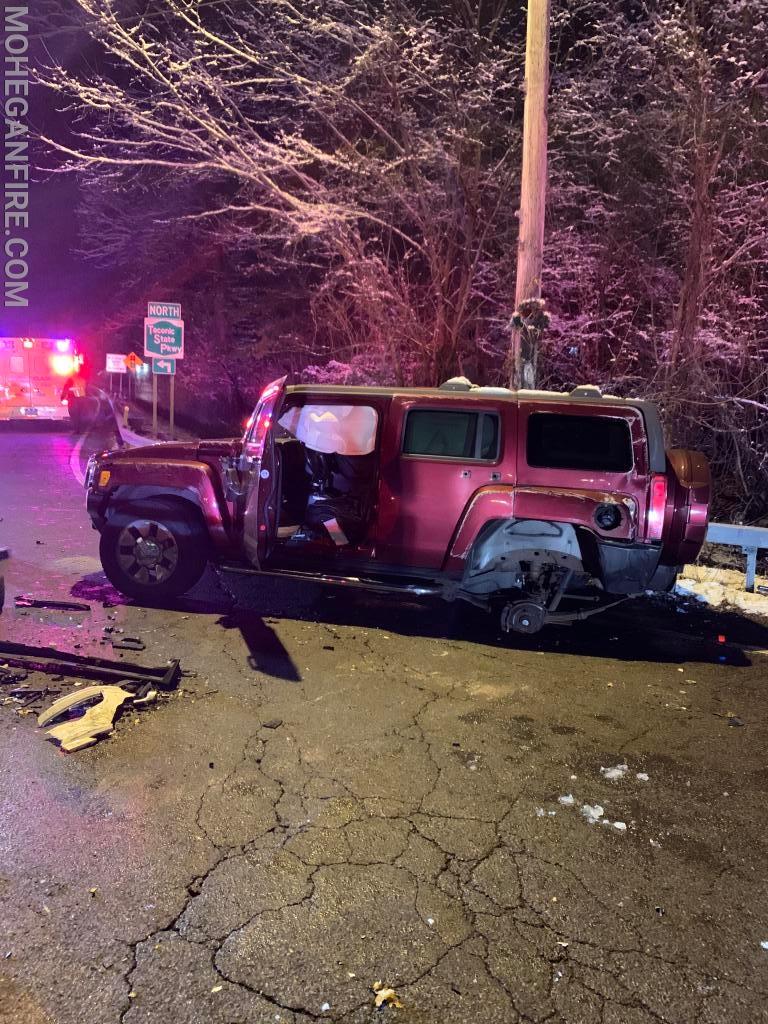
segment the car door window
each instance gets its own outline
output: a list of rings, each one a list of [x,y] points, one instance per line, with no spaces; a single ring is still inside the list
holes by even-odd
[[[459,410],[425,409],[413,409],[408,412],[403,443],[403,455],[410,456],[456,459],[475,461],[495,461],[498,455],[499,437],[499,420],[497,414]]]

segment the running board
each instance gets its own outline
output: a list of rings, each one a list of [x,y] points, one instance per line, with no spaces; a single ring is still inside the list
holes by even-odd
[[[360,577],[305,573],[294,570],[283,570],[275,571],[243,566],[236,563],[220,563],[215,567],[223,572],[237,574],[284,578],[296,581],[325,584],[372,591],[380,593],[406,593],[416,596],[434,596],[443,594],[443,586],[423,583],[406,583],[398,585]]]

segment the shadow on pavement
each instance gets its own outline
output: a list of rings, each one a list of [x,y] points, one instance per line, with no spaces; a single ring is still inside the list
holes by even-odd
[[[768,627],[733,612],[721,612],[665,597],[637,599],[573,626],[550,626],[534,636],[501,634],[496,621],[481,610],[460,602],[449,604],[433,599],[406,599],[249,576],[227,576],[225,588],[210,571],[190,594],[162,607],[188,614],[218,615],[217,626],[239,631],[249,651],[248,662],[251,667],[287,680],[299,680],[299,673],[276,634],[266,620],[273,618],[384,631],[405,636],[442,639],[449,643],[474,643],[503,650],[530,650],[566,655],[661,663],[700,662],[744,667],[750,665],[749,648],[768,648]],[[71,590],[73,597],[115,603],[134,603],[117,593],[100,573],[83,578]]]
[[[227,630],[232,629],[238,630],[249,651],[247,662],[250,668],[287,681],[300,682],[301,675],[286,649],[275,632],[258,613],[243,609],[237,609],[218,619],[216,624]]]

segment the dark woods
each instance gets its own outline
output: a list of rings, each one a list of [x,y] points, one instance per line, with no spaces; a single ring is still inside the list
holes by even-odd
[[[458,372],[484,383],[502,382],[514,285],[525,30],[523,5],[493,0],[456,0],[452,3],[249,0],[233,4],[156,0],[149,8],[73,0],[72,17],[80,17],[93,41],[87,63],[62,62],[44,75],[64,106],[71,103],[79,136],[48,140],[66,167],[78,169],[82,185],[82,250],[120,281],[107,329],[130,336],[150,289],[184,302],[192,358],[185,366],[185,387],[221,417],[236,423],[264,381],[284,371],[323,380],[435,383]],[[540,387],[565,388],[587,381],[617,394],[650,396],[661,402],[674,441],[705,450],[714,464],[720,514],[754,520],[768,512],[768,338],[768,145],[765,5],[736,0],[643,3],[564,0],[553,5],[549,191],[544,291],[552,321],[540,357]]]

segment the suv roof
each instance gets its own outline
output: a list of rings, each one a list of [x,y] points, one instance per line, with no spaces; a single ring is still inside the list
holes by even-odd
[[[484,386],[459,387],[445,384],[439,387],[391,387],[352,385],[307,384],[287,385],[286,392],[293,393],[354,394],[359,395],[371,394],[384,396],[405,395],[421,396],[426,395],[437,395],[449,397],[457,397],[462,401],[468,398],[497,398],[501,400],[518,400],[532,399],[541,400],[605,402],[636,406],[643,400],[622,398],[610,395],[603,395],[598,387],[591,385],[581,385],[568,392],[560,392],[540,390],[512,390],[504,387]]]
[[[447,382],[449,386],[419,388],[411,387],[392,387],[307,384],[289,385],[286,389],[286,394],[299,394],[342,396],[347,395],[392,397],[396,396],[440,398],[447,401],[452,400],[463,404],[474,399],[492,399],[502,402],[517,402],[531,400],[538,402],[564,402],[595,406],[632,407],[642,414],[646,429],[651,473],[665,472],[666,458],[663,430],[656,406],[647,400],[626,398],[602,394],[598,387],[591,385],[581,385],[568,392],[543,391],[522,389],[515,391],[506,388],[463,385]]]

